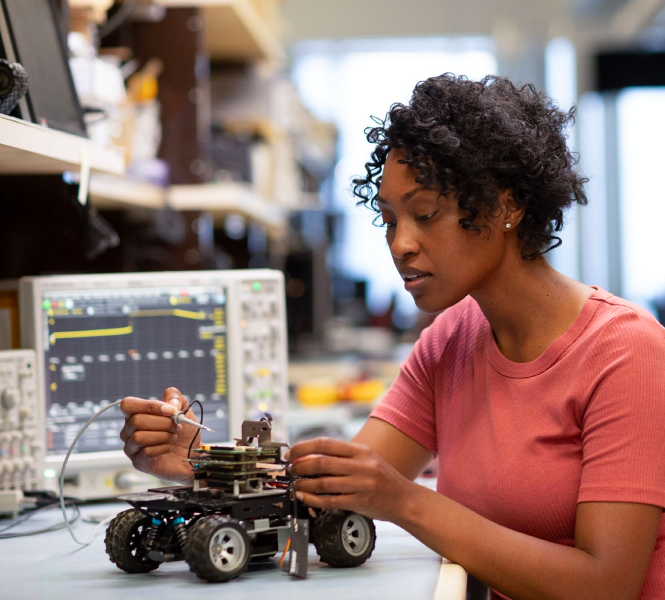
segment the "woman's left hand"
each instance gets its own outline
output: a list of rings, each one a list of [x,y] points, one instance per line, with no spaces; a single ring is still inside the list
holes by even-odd
[[[285,458],[292,462],[291,474],[302,477],[317,476],[311,479],[303,479],[296,482],[297,498],[312,507],[349,510],[378,520],[397,521],[416,485],[404,477],[368,446],[327,438],[317,438],[294,445]]]

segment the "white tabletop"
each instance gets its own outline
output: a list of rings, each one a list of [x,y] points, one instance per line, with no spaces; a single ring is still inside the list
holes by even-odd
[[[279,570],[276,557],[266,564],[251,565],[241,577],[228,583],[212,584],[200,581],[188,568],[184,561],[165,564],[152,573],[131,575],[120,570],[110,562],[104,548],[104,533],[103,529],[89,547],[81,548],[72,540],[66,530],[30,537],[0,541],[0,597],[4,600],[102,600],[123,598],[178,599],[231,598],[235,600],[353,600],[392,599],[431,600],[434,595],[440,568],[440,557],[400,528],[390,523],[376,521],[377,535],[376,548],[371,558],[362,566],[354,569],[334,569],[320,562],[313,546],[309,548],[308,578],[304,580],[296,580]],[[23,530],[49,526],[62,518],[58,509],[37,514],[24,525]],[[119,503],[82,507],[82,514],[108,515],[128,509],[128,505]],[[95,526],[79,521],[74,526],[78,539],[87,540]],[[22,531],[19,526],[11,531]],[[6,521],[0,520],[0,529]]]

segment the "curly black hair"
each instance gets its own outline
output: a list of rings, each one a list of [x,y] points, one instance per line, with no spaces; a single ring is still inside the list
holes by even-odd
[[[487,76],[480,81],[447,73],[417,83],[408,105],[394,103],[384,120],[373,118],[377,126],[365,130],[368,141],[376,145],[369,162],[365,164],[366,176],[353,179],[353,193],[361,203],[380,213],[376,198],[387,156],[392,147],[403,151],[403,162],[418,170],[417,184],[441,190],[442,195],[454,194],[465,215],[459,222],[465,230],[480,232],[481,228],[476,222],[478,215],[496,215],[500,209],[498,199],[501,191],[510,189],[518,206],[526,209],[518,230],[518,237],[522,242],[522,259],[532,260],[561,245],[561,238],[553,234],[562,230],[564,211],[574,203],[584,205],[588,202],[582,187],[588,180],[576,173],[577,156],[570,152],[566,143],[566,126],[575,122],[575,107],[565,112],[556,107],[550,98],[530,84],[517,86],[505,77]]]

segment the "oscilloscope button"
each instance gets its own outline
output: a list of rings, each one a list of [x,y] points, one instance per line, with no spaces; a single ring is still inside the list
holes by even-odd
[[[2,406],[5,410],[10,410],[16,406],[20,400],[20,393],[18,389],[12,388],[6,388],[2,393],[0,397],[0,401]]]

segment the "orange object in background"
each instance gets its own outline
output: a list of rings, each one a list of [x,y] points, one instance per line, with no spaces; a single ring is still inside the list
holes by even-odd
[[[372,402],[385,391],[386,387],[382,381],[377,379],[371,379],[367,380],[347,383],[340,386],[340,390],[339,399],[357,402]]]
[[[323,384],[311,383],[309,384],[303,384],[297,387],[296,392],[296,396],[301,403],[306,406],[325,406],[336,403],[338,400],[337,387],[330,384]]]
[[[301,403],[306,406],[325,406],[344,401],[367,403],[375,401],[386,389],[385,383],[378,379],[368,379],[368,380],[345,382],[339,384],[321,383],[309,383],[298,386],[296,390],[296,396]]]

